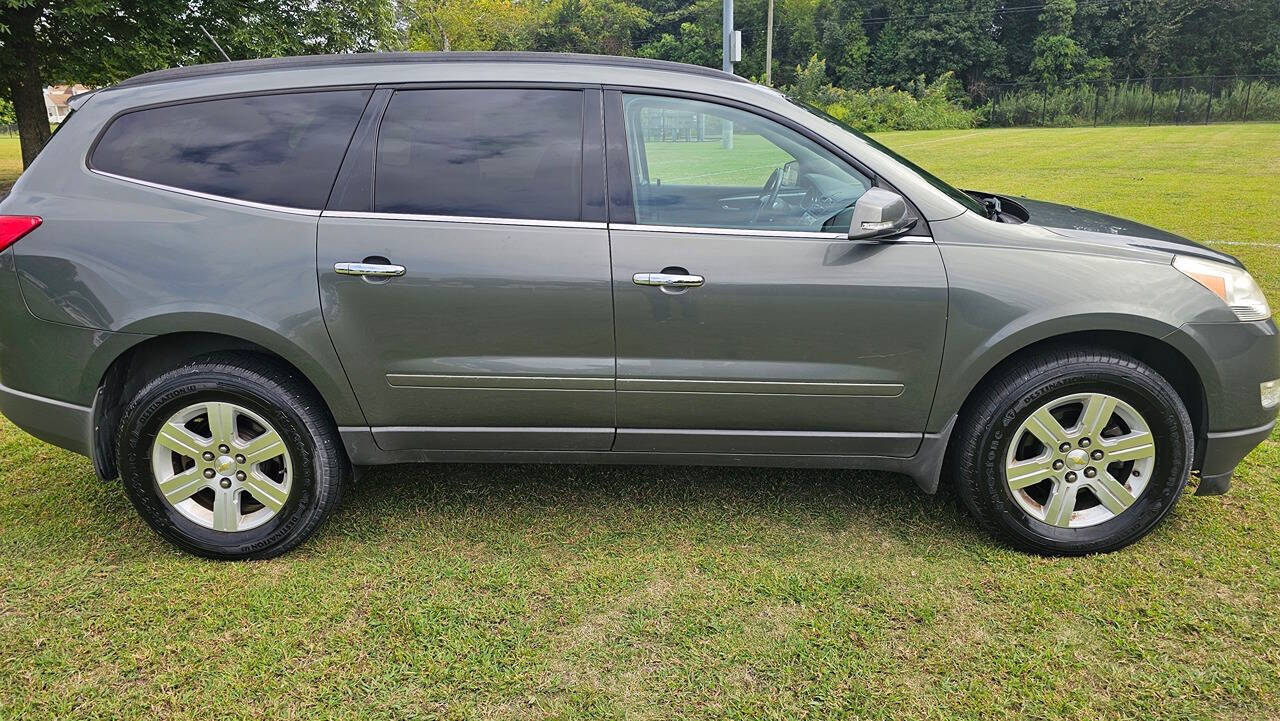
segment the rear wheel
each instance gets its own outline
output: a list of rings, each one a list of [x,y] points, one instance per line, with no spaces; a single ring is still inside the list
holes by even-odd
[[[1173,507],[1186,485],[1192,459],[1193,435],[1189,416],[1177,392],[1154,370],[1131,357],[1107,351],[1069,351],[1040,356],[1016,365],[978,391],[977,402],[967,408],[957,433],[952,465],[961,497],[982,526],[1000,538],[1023,550],[1048,554],[1074,555],[1115,550],[1133,542],[1152,530]]]
[[[158,377],[141,389],[123,415],[117,450],[125,490],[144,520],[163,537],[191,553],[219,559],[263,558],[281,554],[305,540],[336,506],[350,470],[332,422],[320,400],[292,371],[252,356],[232,355],[194,361]]]

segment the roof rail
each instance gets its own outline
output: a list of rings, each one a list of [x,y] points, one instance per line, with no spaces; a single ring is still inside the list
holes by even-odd
[[[476,62],[575,64],[658,70],[711,77],[739,82],[750,82],[743,78],[720,70],[676,62],[629,57],[563,53],[476,51],[453,51],[449,52],[387,52],[297,56],[212,63],[153,71],[135,76],[119,83],[114,87],[131,87],[163,82],[230,74],[349,65],[379,64]]]

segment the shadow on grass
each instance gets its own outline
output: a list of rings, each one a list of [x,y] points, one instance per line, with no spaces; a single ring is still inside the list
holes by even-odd
[[[778,531],[840,531],[856,528],[888,538],[910,539],[925,530],[936,540],[949,537],[960,546],[981,537],[946,483],[936,496],[922,493],[909,477],[890,473],[832,470],[668,466],[425,464],[372,468],[362,475],[331,522],[343,535],[354,533],[368,539],[372,528],[389,528],[416,519],[453,525],[464,515],[472,525],[495,533],[525,531],[534,526],[566,526],[604,532],[613,529],[660,533],[664,529],[680,529],[732,540],[740,529],[768,527]]]

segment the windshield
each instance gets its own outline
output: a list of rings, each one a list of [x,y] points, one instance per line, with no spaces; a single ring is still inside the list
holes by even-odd
[[[965,207],[985,217],[990,215],[986,207],[971,196],[955,188],[896,152],[843,121],[831,115],[822,109],[786,96],[790,102],[832,123],[853,134],[865,142],[912,170],[927,182]]]

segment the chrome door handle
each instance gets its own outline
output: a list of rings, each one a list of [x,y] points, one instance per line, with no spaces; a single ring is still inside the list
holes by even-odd
[[[633,275],[633,284],[647,286],[674,287],[678,288],[697,287],[704,285],[705,279],[702,275],[686,274],[673,274],[658,272],[651,273],[637,273]]]
[[[405,275],[406,269],[403,265],[387,264],[379,264],[359,262],[340,262],[333,265],[336,273],[344,275],[375,277],[398,277]]]

